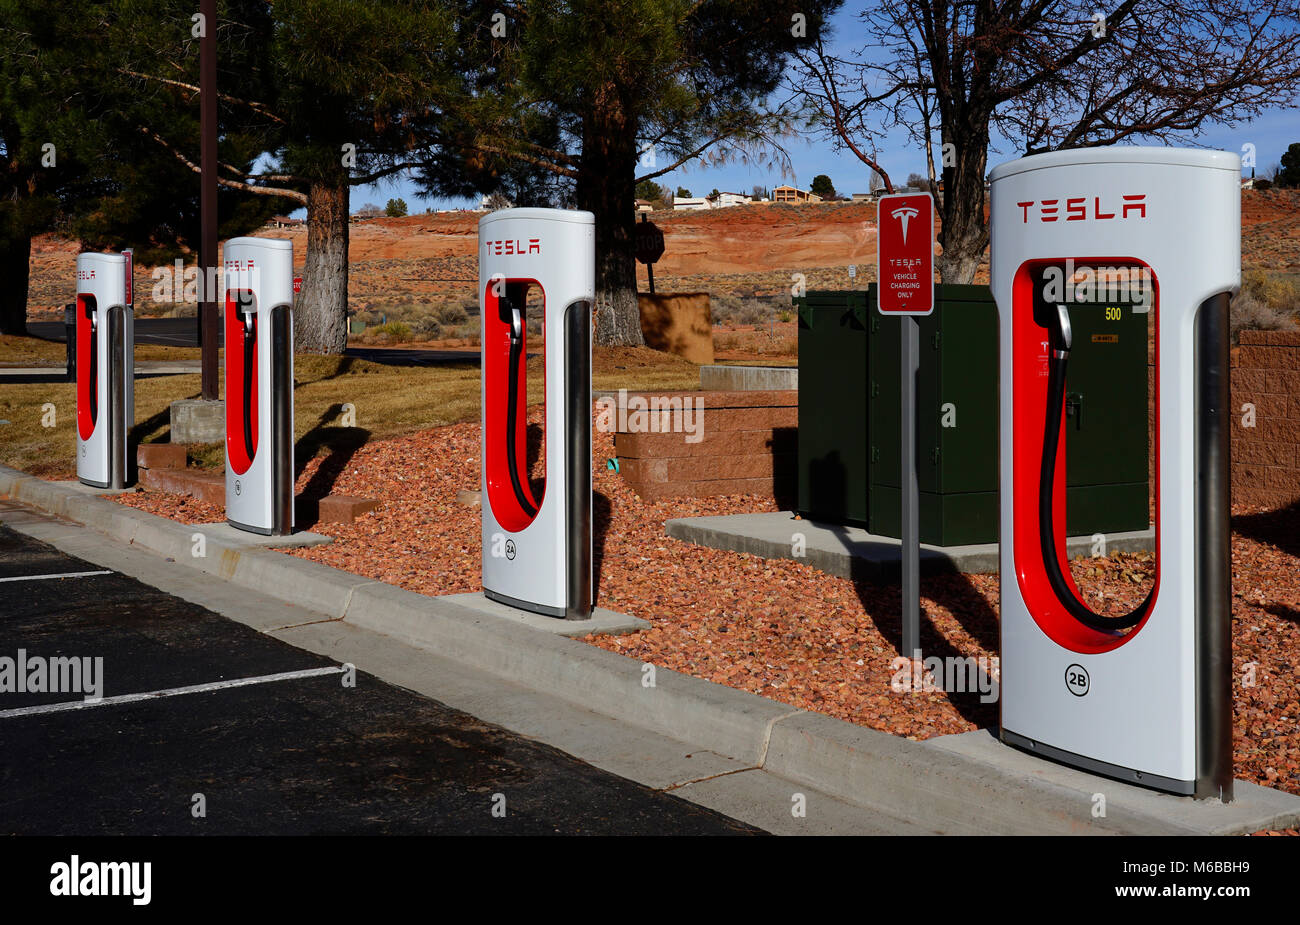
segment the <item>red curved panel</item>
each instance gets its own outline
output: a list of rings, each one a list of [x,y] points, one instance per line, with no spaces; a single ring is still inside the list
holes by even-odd
[[[1039,539],[1038,497],[1049,374],[1048,333],[1033,318],[1034,289],[1041,268],[1062,264],[1064,260],[1034,260],[1021,265],[1013,282],[1012,401],[1013,405],[1014,565],[1019,590],[1032,618],[1051,639],[1071,651],[1090,654],[1115,650],[1140,633],[1154,608],[1128,634],[1117,636],[1088,628],[1069,614],[1056,598],[1046,575]],[[1160,472],[1159,385],[1159,283],[1146,263],[1128,258],[1075,258],[1078,266],[1146,268],[1151,274],[1155,296],[1153,308],[1156,344],[1154,459],[1156,510],[1155,524],[1156,560],[1153,604],[1159,593],[1161,527],[1159,481]],[[1065,539],[1066,509],[1066,419],[1062,414],[1062,430],[1053,487],[1053,523],[1060,566],[1078,600],[1085,602],[1070,573]]]
[[[77,416],[78,434],[83,441],[89,439],[93,434],[98,414],[96,389],[97,384],[93,375],[95,341],[91,321],[87,316],[88,311],[92,312],[97,308],[94,295],[78,293],[76,301],[76,319],[75,328]]]
[[[244,323],[239,308],[241,303],[255,298],[251,290],[228,290],[226,297],[225,352],[226,426],[226,439],[229,462],[235,473],[241,476],[248,470],[257,451],[258,429],[258,388],[257,365],[259,338],[255,339],[251,360],[251,387],[248,394],[244,393],[245,364],[244,351]],[[247,447],[245,437],[245,418],[247,414],[251,428],[252,445]],[[254,334],[259,334],[255,315]]]
[[[508,461],[507,423],[510,373],[510,323],[500,318],[497,288],[502,285],[517,293],[518,298],[525,299],[528,288],[542,288],[538,281],[529,279],[490,280],[483,296],[484,336],[482,345],[485,387],[483,417],[484,471],[488,502],[494,518],[505,530],[518,533],[532,522],[536,514],[530,515],[521,505],[513,489]],[[528,403],[527,370],[528,332],[525,324],[517,366],[519,391],[514,432],[516,471],[519,475],[522,489],[536,511],[540,511],[545,492],[544,485],[541,497],[535,497],[529,474],[527,443],[527,413]]]

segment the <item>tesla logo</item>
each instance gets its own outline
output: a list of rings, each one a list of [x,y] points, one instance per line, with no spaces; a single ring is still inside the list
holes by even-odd
[[[95,279],[95,271],[93,270],[77,270],[77,278],[83,280]]]
[[[485,241],[484,246],[488,253],[496,255],[518,255],[541,254],[540,239],[528,239],[526,242],[522,240],[507,240]]]
[[[891,216],[900,221],[903,244],[905,245],[907,240],[908,225],[910,220],[918,215],[919,211],[915,208],[911,207],[905,207],[892,211]]]
[[[1032,212],[1037,216],[1040,222],[1049,223],[1060,221],[1063,214],[1065,221],[1103,220],[1134,217],[1146,218],[1146,194],[1121,195],[1121,202],[1118,206],[1113,202],[1107,203],[1111,211],[1107,211],[1100,196],[1017,202],[1017,206],[1022,209],[1022,223],[1028,223]]]

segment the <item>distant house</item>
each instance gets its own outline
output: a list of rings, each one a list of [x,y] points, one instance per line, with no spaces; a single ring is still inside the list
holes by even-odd
[[[868,202],[872,201],[877,197],[872,193],[853,193],[851,196],[851,202]]]
[[[779,186],[774,189],[772,198],[775,203],[798,205],[809,203],[818,203],[822,201],[822,197],[805,190],[790,186]]]
[[[674,197],[673,204],[674,211],[685,211],[706,210],[713,207],[709,199],[705,197]]]
[[[291,218],[286,216],[281,216],[277,215],[267,220],[266,227],[281,229],[296,227],[304,224],[304,220]]]
[[[738,206],[748,204],[752,202],[752,197],[743,194],[731,192],[721,192],[715,197],[712,196],[708,197],[712,203],[712,208],[722,208]]]

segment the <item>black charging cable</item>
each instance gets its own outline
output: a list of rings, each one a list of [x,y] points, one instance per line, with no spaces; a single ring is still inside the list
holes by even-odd
[[[1067,306],[1059,305],[1055,317],[1055,326],[1049,326],[1051,334],[1050,378],[1047,393],[1046,420],[1039,491],[1039,523],[1041,551],[1048,581],[1057,598],[1071,616],[1089,628],[1103,632],[1114,632],[1134,627],[1146,616],[1154,602],[1155,585],[1136,609],[1119,617],[1102,617],[1078,600],[1070,588],[1059,564],[1053,525],[1053,494],[1066,382],[1066,373],[1072,337]]]
[[[253,379],[253,367],[255,358],[256,332],[255,307],[244,302],[247,310],[243,307],[239,310],[243,316],[243,432],[246,456],[251,463],[255,454],[252,424],[252,400],[251,395]]]
[[[518,395],[520,358],[524,345],[523,316],[520,307],[507,295],[499,298],[502,320],[506,320],[505,313],[509,312],[510,342],[508,367],[507,430],[507,463],[513,490],[519,505],[530,518],[536,516],[537,510],[524,490],[517,464],[517,422],[519,411]]]
[[[96,309],[88,302],[83,309],[90,325],[90,350],[88,377],[89,383],[89,411],[93,428],[97,422],[98,402],[98,350],[99,328]]]

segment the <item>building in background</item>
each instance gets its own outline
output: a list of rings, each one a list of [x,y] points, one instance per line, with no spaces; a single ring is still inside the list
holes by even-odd
[[[797,205],[823,202],[821,197],[806,190],[802,190],[791,186],[778,186],[773,191],[772,198],[775,203]]]

